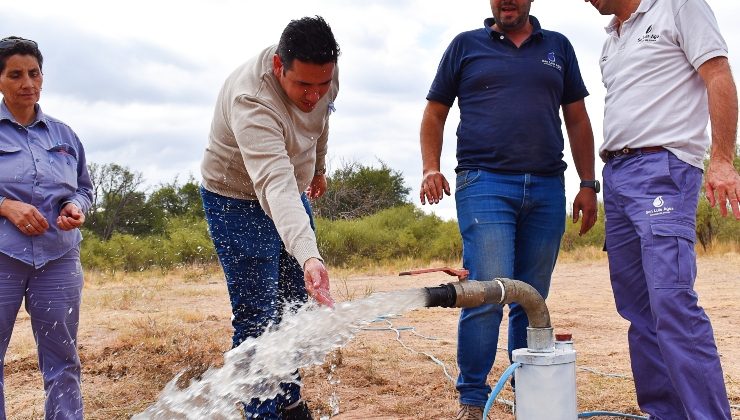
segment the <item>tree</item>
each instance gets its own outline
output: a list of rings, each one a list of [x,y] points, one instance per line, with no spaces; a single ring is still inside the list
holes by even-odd
[[[380,168],[365,166],[357,162],[344,162],[342,166],[327,177],[328,186],[325,195],[314,202],[313,208],[316,215],[330,220],[343,219],[356,219],[376,213],[381,210],[409,203],[408,193],[411,189],[405,186],[401,172],[393,170],[380,160]]]
[[[149,196],[148,203],[153,206],[161,209],[164,213],[166,217],[183,216],[188,216],[199,219],[204,218],[204,212],[202,206],[202,200],[200,194],[199,185],[195,179],[191,176],[185,184],[180,185],[177,179],[171,183],[162,185]]]
[[[138,191],[131,195],[126,205],[122,207],[118,215],[116,224],[113,231],[116,232],[138,236],[160,235],[165,233],[167,228],[167,217],[164,210],[150,201],[144,192]]]
[[[185,209],[185,214],[197,219],[204,219],[205,215],[202,203],[202,198],[200,192],[200,184],[194,178],[190,177],[188,181],[179,188],[178,195],[183,202],[183,205]]]
[[[141,173],[131,171],[127,168],[116,164],[108,164],[100,165],[90,162],[88,169],[93,187],[93,198],[90,210],[87,217],[87,227],[101,238],[105,240],[109,239],[120,223],[122,216],[133,201],[141,202],[138,190],[143,182]]]

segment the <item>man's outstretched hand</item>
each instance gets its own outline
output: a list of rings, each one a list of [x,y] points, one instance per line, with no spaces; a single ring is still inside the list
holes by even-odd
[[[334,308],[334,301],[330,294],[329,285],[329,275],[322,261],[317,258],[309,258],[304,265],[304,276],[307,293],[319,303]]]

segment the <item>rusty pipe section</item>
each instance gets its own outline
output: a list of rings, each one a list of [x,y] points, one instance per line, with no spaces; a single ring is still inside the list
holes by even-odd
[[[503,278],[497,278],[490,281],[462,281],[449,283],[434,287],[426,287],[427,297],[426,307],[455,307],[466,308],[475,307],[485,304],[505,304],[516,303],[522,306],[529,320],[529,326],[527,330],[527,342],[529,350],[535,352],[551,352],[554,348],[553,332],[548,309],[542,296],[530,285],[521,281]]]

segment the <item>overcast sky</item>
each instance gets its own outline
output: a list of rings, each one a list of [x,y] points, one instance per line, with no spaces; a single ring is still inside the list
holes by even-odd
[[[340,45],[340,93],[331,122],[328,167],[339,167],[344,160],[376,165],[379,159],[403,173],[417,205],[421,171],[418,131],[427,93],[441,55],[455,34],[480,27],[491,12],[488,0],[361,0],[277,0],[273,1],[223,0],[131,0],[124,2],[39,0],[32,2],[3,2],[0,18],[1,36],[18,35],[38,41],[44,57],[44,91],[40,102],[45,112],[68,123],[83,140],[89,162],[122,164],[142,173],[150,186],[191,176],[200,179],[199,164],[207,139],[214,102],[223,80],[234,68],[266,46],[277,42],[288,21],[308,15],[322,15],[331,26]],[[590,96],[586,100],[598,145],[601,141],[604,90],[597,65],[608,19],[581,0],[536,0],[530,12],[539,19],[544,28],[564,33],[574,45]],[[729,48],[733,68],[740,69],[740,28],[733,19],[740,15],[740,0],[710,0]],[[446,126],[442,171],[454,185],[455,136],[458,114],[454,105]],[[566,148],[568,202],[578,190],[578,178]],[[445,218],[456,217],[452,196],[431,210]]]

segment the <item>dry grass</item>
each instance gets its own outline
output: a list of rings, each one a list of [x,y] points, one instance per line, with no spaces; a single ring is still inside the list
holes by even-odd
[[[696,246],[697,254],[702,257],[725,256],[731,256],[736,254],[740,254],[740,238],[736,238],[736,242],[720,242],[716,241],[713,243],[706,249],[700,246]]]
[[[582,262],[603,260],[606,258],[606,254],[601,247],[586,246],[570,251],[564,251],[559,254],[558,258],[558,262],[563,263],[567,263]]]
[[[145,409],[178,372],[185,371],[181,384],[199,375],[210,366],[219,366],[231,343],[230,307],[222,276],[217,266],[201,266],[168,272],[112,273],[87,272],[79,339],[82,364],[86,419],[125,419]],[[429,355],[439,360],[453,378],[458,372],[455,364],[457,309],[427,308],[389,319],[407,347],[397,341],[395,330],[363,330],[345,347],[330,354],[323,365],[304,368],[305,396],[315,413],[331,414],[331,399],[339,400],[339,419],[414,419],[449,418],[456,410],[457,403],[454,385]],[[605,258],[598,249],[575,255],[564,254],[556,270],[548,303],[556,331],[572,331],[578,353],[578,411],[603,410],[637,413],[632,380],[601,375],[587,370],[630,376],[625,334],[626,324],[614,311]],[[732,404],[740,404],[740,341],[736,321],[740,316],[740,290],[737,285],[740,254],[728,253],[700,258],[697,285],[704,306],[712,319]],[[18,419],[42,419],[43,393],[28,316],[21,311],[5,363],[7,418]],[[421,265],[400,265],[367,273],[332,269],[334,296],[340,300],[357,300],[373,292],[427,286],[455,280],[440,273],[400,278],[395,273]],[[493,385],[507,366],[506,356],[500,352],[488,381]],[[493,416],[498,419],[514,419],[505,404],[495,404]],[[507,386],[500,397],[514,399]],[[460,265],[442,261],[428,266]],[[374,323],[372,327],[385,327],[386,323]],[[505,347],[505,333],[500,344]]]
[[[218,267],[179,268],[173,272],[112,273],[86,272],[79,342],[83,371],[83,391],[87,419],[127,419],[144,409],[153,402],[164,384],[180,371],[185,371],[183,381],[200,374],[209,366],[223,363],[222,353],[230,348],[231,340],[229,303]],[[35,419],[43,417],[43,397],[28,316],[22,311],[17,322],[6,362],[6,397],[8,418],[16,419]]]

